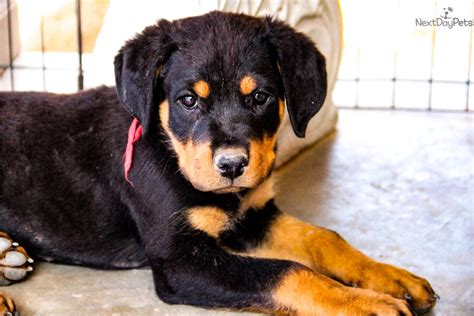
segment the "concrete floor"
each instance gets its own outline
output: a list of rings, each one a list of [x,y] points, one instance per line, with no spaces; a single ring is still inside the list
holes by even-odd
[[[432,315],[474,315],[474,174],[474,127],[473,114],[342,110],[337,131],[284,167],[280,172],[279,194],[276,201],[282,209],[307,221],[336,230],[355,246],[375,258],[404,267],[428,279],[441,298]],[[230,315],[235,313],[211,311],[183,306],[167,306],[154,296],[151,273],[148,269],[124,271],[105,271],[41,263],[37,265],[32,277],[25,282],[1,289],[14,297],[23,315]]]

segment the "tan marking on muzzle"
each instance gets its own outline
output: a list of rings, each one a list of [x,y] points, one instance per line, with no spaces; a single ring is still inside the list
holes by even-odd
[[[250,141],[250,156],[249,163],[243,175],[234,182],[236,186],[241,182],[251,184],[246,187],[253,187],[259,184],[270,172],[276,158],[276,153],[275,149],[278,133],[278,129],[273,135],[265,135],[263,139],[253,140]],[[279,129],[285,113],[285,102],[279,98],[278,105],[279,109],[280,124]]]
[[[178,159],[178,164],[181,172],[186,179],[197,189],[203,191],[210,191],[217,188],[223,187],[230,184],[230,181],[220,176],[214,168],[213,162],[212,151],[209,142],[195,144],[190,140],[183,142],[179,141],[172,132],[169,126],[169,105],[168,101],[165,101],[160,104],[160,118],[161,124],[167,135],[171,141],[172,147],[176,154]]]
[[[267,177],[275,160],[276,155],[275,152],[276,138],[277,140],[276,134],[269,136],[264,136],[263,139],[251,140],[250,143],[250,148],[249,163],[243,175],[235,180],[234,184],[238,186],[254,187]],[[247,185],[240,185],[241,183]]]
[[[198,207],[190,208],[187,212],[187,216],[188,220],[192,227],[198,230],[202,231],[215,238],[219,237],[219,233],[223,231],[227,227],[229,223],[229,216],[221,209],[216,207],[210,206],[204,207]]]
[[[236,181],[236,185],[238,185],[240,181],[251,183],[251,187],[258,185],[260,181],[267,177],[276,159],[276,152],[275,150],[278,132],[272,135],[265,135],[263,139],[253,140],[250,141],[250,157],[248,166],[246,172]],[[278,103],[279,109],[280,125],[281,127],[281,122],[285,113],[285,102],[280,99]],[[269,190],[268,189],[268,196],[273,195],[273,190]],[[267,184],[269,189],[271,184]]]
[[[193,88],[197,95],[202,98],[208,98],[210,94],[210,88],[209,84],[205,81],[204,80],[200,80],[195,83],[194,82]]]
[[[253,92],[257,85],[256,80],[252,77],[253,76],[247,75],[243,77],[240,82],[240,90],[243,95],[247,95]]]

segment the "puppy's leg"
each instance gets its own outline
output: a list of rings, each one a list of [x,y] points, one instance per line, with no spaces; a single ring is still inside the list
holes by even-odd
[[[0,285],[7,285],[22,280],[27,274],[29,272],[33,270],[32,266],[33,260],[29,257],[24,248],[15,243],[6,233],[0,232]]]
[[[247,309],[271,313],[280,311],[302,315],[412,315],[406,302],[387,295],[368,290],[347,287],[296,262],[285,260],[265,259],[239,255],[228,251],[220,245],[222,241],[220,236],[224,235],[233,220],[227,213],[218,207],[199,206],[188,209],[186,218],[175,221],[169,227],[177,228],[173,234],[164,235],[154,241],[146,234],[144,240],[152,269],[157,293],[164,302],[176,304],[187,304],[205,307]]]
[[[0,316],[12,316],[17,315],[16,308],[16,307],[12,299],[7,296],[1,292],[0,293]]]
[[[213,308],[230,308],[273,313],[281,311],[286,314],[309,315],[412,315],[406,302],[387,295],[368,290],[347,287],[329,278],[292,261],[256,258],[232,254],[219,247],[215,238],[198,232],[189,231],[175,237],[172,254],[165,258],[149,259],[153,269],[156,291],[163,301],[173,304],[185,304]]]
[[[399,268],[373,260],[351,246],[335,232],[308,224],[278,211],[271,200],[262,210],[249,210],[245,216],[242,222],[250,223],[254,226],[266,227],[267,233],[258,245],[252,244],[250,240],[240,242],[244,247],[240,250],[250,255],[265,258],[276,258],[296,261],[321,273],[337,280],[349,286],[367,289],[389,294],[396,298],[407,300],[416,311],[423,313],[434,307],[437,297],[429,283],[425,280]],[[265,211],[275,214],[266,224],[258,222],[258,217],[262,218]],[[234,240],[245,235],[245,224],[240,226],[240,231],[235,231]]]

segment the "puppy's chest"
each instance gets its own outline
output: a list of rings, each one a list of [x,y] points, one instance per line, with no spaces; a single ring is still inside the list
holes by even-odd
[[[273,179],[269,178],[262,183],[257,187],[248,191],[245,195],[241,196],[238,200],[236,210],[232,211],[226,209],[221,206],[213,205],[200,206],[190,207],[186,212],[186,219],[193,228],[204,232],[216,239],[223,231],[232,230],[248,217],[249,211],[258,212],[262,210],[269,201],[273,199],[274,195],[273,184]]]

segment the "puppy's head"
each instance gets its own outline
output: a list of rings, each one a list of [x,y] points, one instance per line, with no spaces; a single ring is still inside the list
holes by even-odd
[[[163,132],[168,139],[177,157],[181,173],[199,190],[219,193],[234,192],[257,186],[270,174],[275,160],[276,134],[283,117],[286,105],[295,134],[303,138],[308,122],[321,107],[326,95],[326,75],[324,58],[309,39],[281,22],[268,18],[262,19],[241,15],[217,12],[205,15],[171,22],[162,19],[156,25],[147,28],[124,46],[115,59],[116,80],[118,95],[126,109],[141,122],[146,137],[153,140],[153,131]]]

